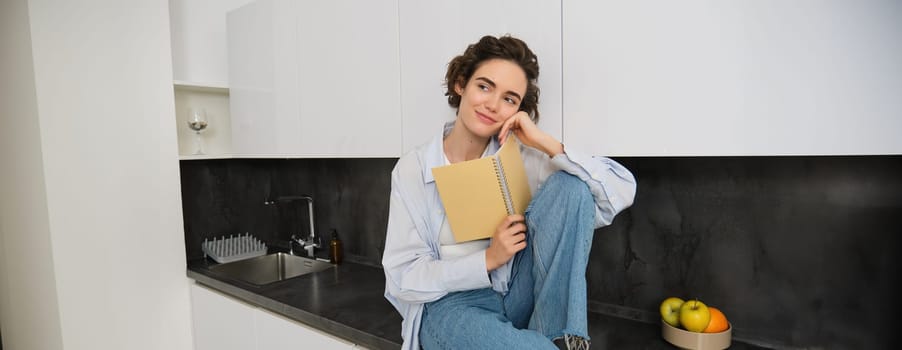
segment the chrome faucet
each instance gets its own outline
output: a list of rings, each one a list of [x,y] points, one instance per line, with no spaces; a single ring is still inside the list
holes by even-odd
[[[313,198],[310,196],[302,195],[300,196],[282,196],[278,197],[274,200],[265,200],[264,205],[270,205],[282,202],[290,203],[299,200],[305,201],[308,205],[309,227],[309,236],[305,239],[295,234],[291,235],[289,242],[289,254],[295,255],[293,248],[294,243],[300,244],[307,253],[307,256],[311,258],[315,258],[315,249],[321,247],[321,239],[315,234]]]
[[[295,234],[296,235],[292,235],[289,241],[289,254],[296,255],[293,249],[294,242],[300,244],[307,253],[307,257],[315,258],[314,249],[321,246],[319,238],[314,236],[310,235],[306,241],[304,239]]]

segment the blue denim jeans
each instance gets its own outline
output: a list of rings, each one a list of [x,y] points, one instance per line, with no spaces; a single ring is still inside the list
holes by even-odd
[[[575,176],[562,172],[557,172],[548,178],[541,189],[534,196],[526,212],[527,236],[527,248],[515,254],[509,291],[505,296],[489,288],[452,293],[434,302],[426,304],[420,331],[420,341],[423,349],[557,349],[551,340],[567,334],[588,338],[587,329],[586,279],[585,274],[594,228],[595,203],[587,185]]]

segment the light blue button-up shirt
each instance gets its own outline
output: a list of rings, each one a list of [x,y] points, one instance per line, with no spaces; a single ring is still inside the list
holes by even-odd
[[[432,174],[432,168],[444,165],[443,139],[453,127],[454,122],[445,125],[441,133],[430,142],[419,147],[400,158],[392,172],[392,184],[386,244],[382,260],[386,277],[385,296],[403,317],[402,334],[404,341],[402,349],[411,350],[419,349],[419,332],[424,304],[437,300],[452,292],[491,287],[502,294],[507,292],[511,266],[511,261],[487,274],[484,249],[468,255],[451,259],[441,259],[439,233],[446,216]],[[569,150],[552,158],[533,148],[520,146],[531,191],[535,193],[548,176],[560,169],[574,175],[587,183],[596,201],[595,227],[601,227],[610,224],[615,215],[632,204],[636,188],[635,178],[626,168],[606,157],[584,156]],[[494,154],[500,148],[497,139],[493,137],[488,146],[487,154]]]

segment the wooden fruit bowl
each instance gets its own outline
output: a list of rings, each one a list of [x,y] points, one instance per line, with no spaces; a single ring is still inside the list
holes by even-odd
[[[692,332],[671,326],[662,320],[662,335],[665,340],[674,345],[682,349],[697,350],[720,350],[728,348],[731,344],[732,325],[730,324],[726,330],[718,333],[706,333]]]

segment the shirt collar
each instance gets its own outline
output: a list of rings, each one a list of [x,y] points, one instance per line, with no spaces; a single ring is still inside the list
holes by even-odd
[[[437,135],[426,147],[424,157],[424,166],[422,169],[422,178],[424,179],[424,183],[430,183],[435,181],[432,173],[433,168],[445,165],[443,147],[443,143],[444,137],[450,133],[454,126],[455,121],[451,121],[444,124],[442,130],[441,134]],[[495,154],[500,147],[496,136],[493,136],[490,141],[484,154]]]

